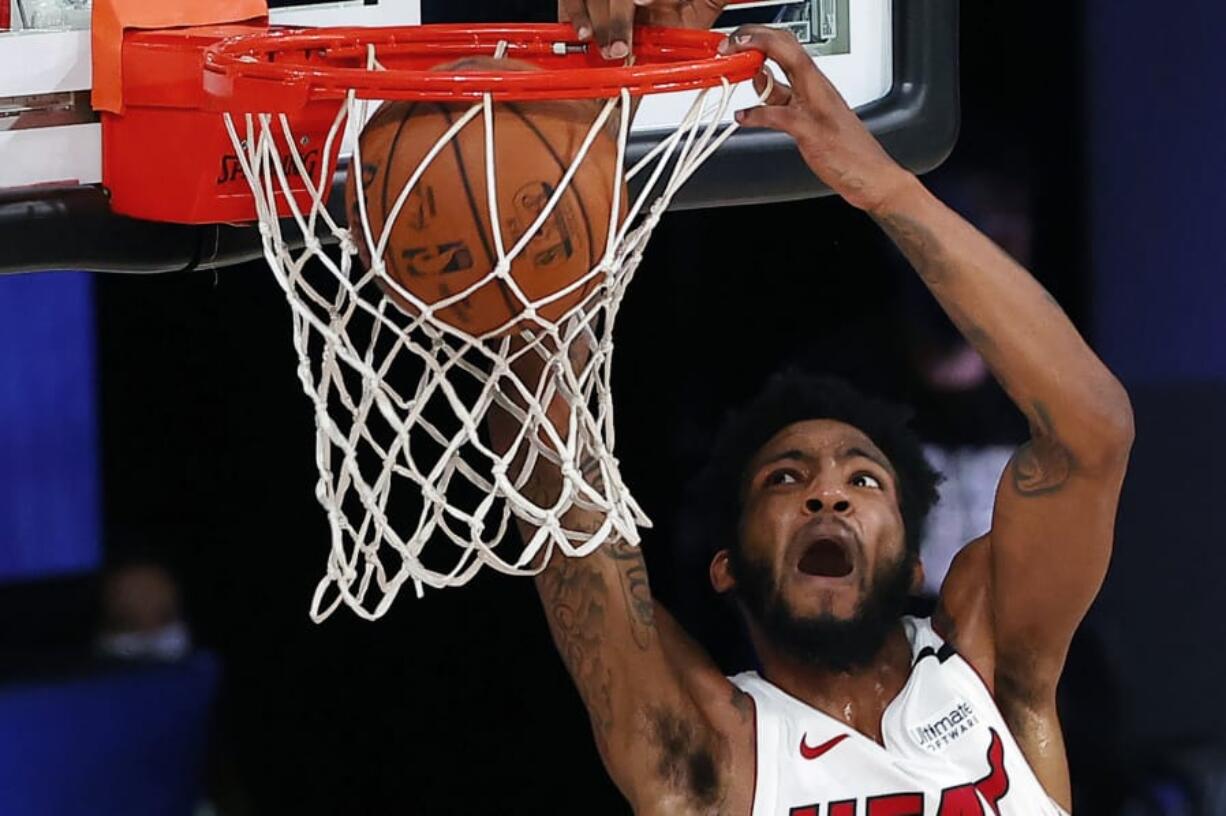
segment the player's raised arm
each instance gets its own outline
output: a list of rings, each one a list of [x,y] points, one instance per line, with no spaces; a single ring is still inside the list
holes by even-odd
[[[615,538],[587,558],[569,558],[558,552],[535,580],[553,638],[586,706],[599,752],[611,777],[638,813],[723,813],[734,772],[752,770],[752,754],[730,752],[728,732],[744,729],[738,744],[748,745],[752,723],[733,703],[732,687],[701,650],[695,647],[653,599],[641,550]],[[523,491],[539,504],[551,505],[561,488],[560,473],[550,464],[540,459]],[[505,453],[518,430],[518,421],[505,411],[491,411],[488,422],[493,448]],[[595,532],[604,520],[598,513],[574,507],[561,520],[568,530]],[[538,355],[523,355],[514,365],[517,376],[534,388],[544,375]],[[551,421],[565,435],[568,411],[560,396],[546,409]],[[521,521],[520,530],[526,541],[537,531]],[[522,458],[512,464],[513,475],[523,464]]]
[[[1054,702],[1054,691],[1072,635],[1102,584],[1110,556],[1117,503],[1133,435],[1131,406],[1122,386],[1086,344],[1062,310],[1035,279],[981,233],[929,193],[917,179],[890,158],[791,36],[768,29],[748,26],[732,35],[726,50],[761,49],[783,66],[791,85],[779,85],[766,105],[739,115],[744,125],[770,127],[791,133],[812,170],[847,201],[869,213],[899,246],[964,336],[978,350],[1031,425],[1031,439],[1015,456],[999,489],[984,569],[967,579],[990,587],[995,682],[1014,699],[1028,699],[1045,706]]]

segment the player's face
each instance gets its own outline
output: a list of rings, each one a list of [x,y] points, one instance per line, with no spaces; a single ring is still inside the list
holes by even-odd
[[[905,556],[904,527],[899,507],[896,478],[888,460],[866,435],[848,424],[832,420],[810,420],[789,425],[773,437],[756,455],[747,470],[740,530],[743,558],[772,575],[774,602],[782,604],[792,618],[850,622],[858,616],[880,582],[897,571]]]

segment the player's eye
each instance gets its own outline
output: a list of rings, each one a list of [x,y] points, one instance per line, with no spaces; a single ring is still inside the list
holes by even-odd
[[[797,471],[790,469],[779,469],[768,474],[764,482],[768,486],[775,486],[797,484],[801,482],[800,475]]]
[[[859,473],[851,479],[851,485],[858,487],[864,487],[874,489],[881,489],[882,487],[880,480],[868,473]]]

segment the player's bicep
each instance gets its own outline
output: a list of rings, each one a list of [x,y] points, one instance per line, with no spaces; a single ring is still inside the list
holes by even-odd
[[[700,806],[712,804],[720,799],[725,780],[726,745],[695,703],[678,670],[667,657],[655,618],[655,608],[639,549],[615,541],[587,558],[569,558],[557,555],[536,581],[554,640],[586,706],[599,751],[613,780],[637,809],[653,810],[652,803],[673,799]]]
[[[991,557],[993,624],[999,670],[1016,675],[1013,679],[1042,686],[1055,685],[1073,635],[1103,584],[1112,550],[1116,512],[1127,458],[1127,449],[1091,454],[1078,453],[1050,431],[1039,433],[1016,453],[1005,471],[997,491],[991,534]]]

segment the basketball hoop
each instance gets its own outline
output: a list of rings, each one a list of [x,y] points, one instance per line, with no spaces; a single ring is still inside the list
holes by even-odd
[[[223,121],[255,204],[266,258],[291,307],[299,378],[315,409],[319,500],[327,512],[332,534],[327,571],[313,598],[311,616],[320,621],[344,603],[366,619],[382,616],[405,581],[416,589],[462,585],[484,565],[508,574],[535,574],[556,549],[573,558],[590,554],[613,536],[638,544],[638,528],[650,523],[625,486],[616,460],[611,392],[613,332],[625,290],[639,265],[646,243],[678,189],[737,128],[724,122],[734,86],[762,70],[761,54],[717,55],[721,34],[645,27],[636,30],[634,63],[611,68],[566,25],[424,26],[405,28],[274,30],[224,39],[204,51],[205,91]],[[416,183],[461,129],[477,121],[484,129],[485,177],[496,262],[487,276],[442,300],[427,303],[389,272],[384,258],[393,221],[405,214]],[[558,99],[600,100],[586,137],[532,223],[518,236],[504,236],[498,211],[495,110],[498,103]],[[353,145],[352,168],[363,168],[359,133],[380,103],[399,100],[462,103],[456,119],[398,191],[381,229],[372,223],[364,196],[347,229],[328,207],[336,158],[343,142]],[[550,216],[603,134],[614,134],[617,149],[607,236],[590,271],[563,290],[532,300],[516,284],[510,268]],[[631,167],[626,158],[633,98],[678,90],[699,91],[683,123]],[[517,310],[496,328],[469,333],[445,315],[481,286],[493,283],[515,294]],[[541,68],[531,72],[429,70],[448,60],[475,56],[516,58]],[[521,425],[510,450],[498,453],[481,435],[487,412],[509,412]],[[561,472],[561,493],[545,502],[525,489],[529,474],[541,461]],[[564,518],[572,507],[594,512],[605,519],[597,531],[568,529]],[[538,530],[520,549],[505,540],[512,517]],[[526,383],[513,369],[523,356],[535,356],[545,375]],[[560,398],[570,416],[561,431],[546,413]],[[327,124],[320,133],[297,130],[301,122]],[[325,250],[323,236],[340,242],[340,255]],[[627,202],[624,182],[634,181],[639,191]],[[444,551],[426,546],[444,539],[455,545]],[[565,299],[563,313],[551,316],[549,306]]]
[[[648,27],[635,28],[633,64],[612,66],[592,48],[577,39],[569,24],[530,24],[472,25],[434,24],[421,26],[369,28],[269,29],[267,33],[236,36],[206,50],[204,62],[206,91],[227,110],[289,111],[310,101],[346,99],[351,93],[362,99],[450,102],[482,101],[488,93],[496,101],[617,98],[624,91],[634,96],[709,88],[750,79],[762,69],[763,56],[750,52],[721,56],[716,52],[723,35],[706,31]],[[533,75],[495,71],[455,72],[431,70],[446,61],[495,54],[534,63],[544,71]],[[370,69],[372,49],[377,58],[378,70]]]

